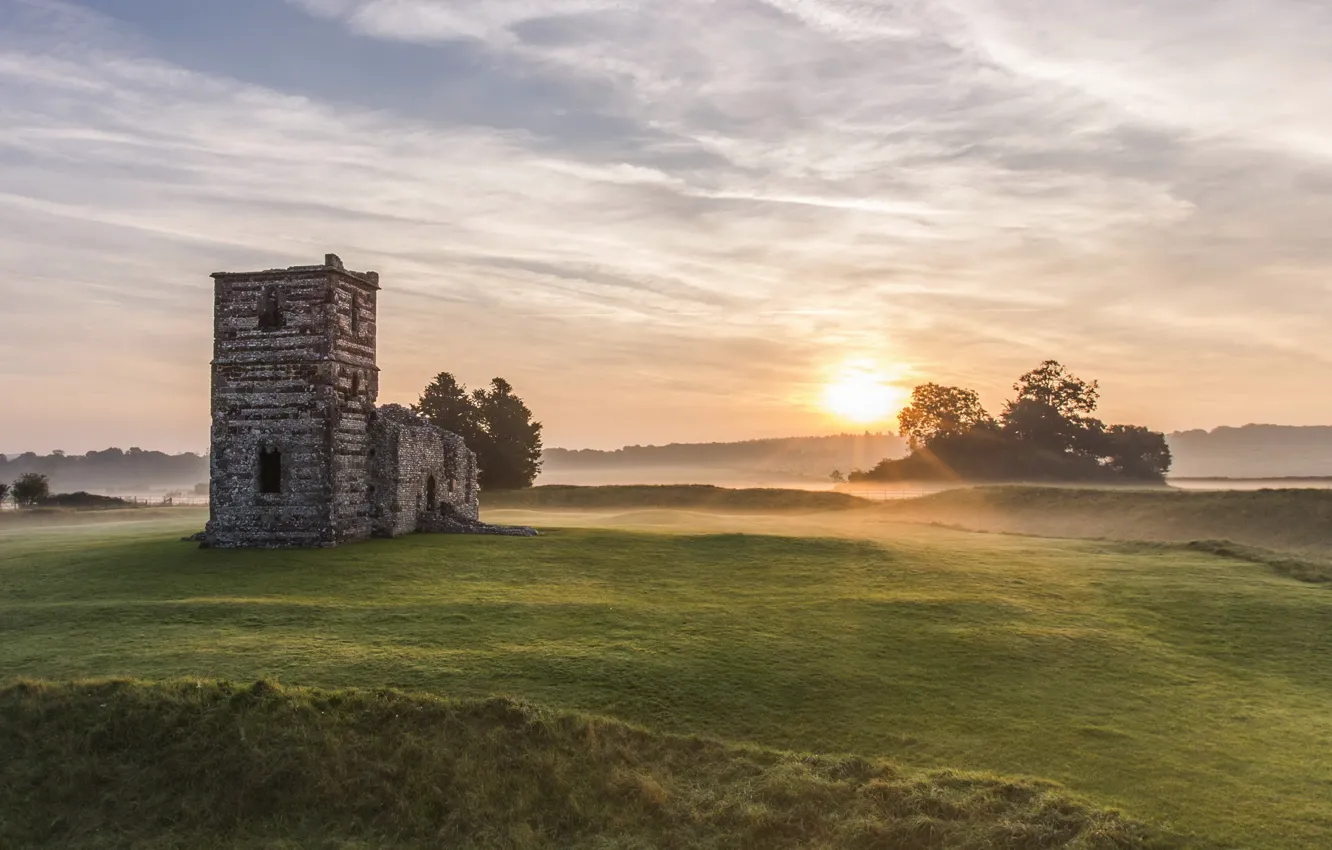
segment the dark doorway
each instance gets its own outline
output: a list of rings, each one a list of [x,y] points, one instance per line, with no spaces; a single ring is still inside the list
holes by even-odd
[[[426,502],[427,510],[434,512],[437,508],[437,483],[434,475],[428,475],[426,483]]]
[[[276,449],[263,449],[259,455],[259,489],[262,494],[280,494],[282,478],[282,456],[280,451]]]

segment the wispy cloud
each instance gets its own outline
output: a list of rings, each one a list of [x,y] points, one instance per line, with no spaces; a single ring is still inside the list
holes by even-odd
[[[319,86],[272,82],[242,48],[224,68],[162,56],[163,23],[52,0],[0,0],[0,270],[8,309],[0,315],[0,394],[31,399],[39,385],[60,401],[49,417],[76,424],[89,410],[75,389],[100,371],[131,393],[119,432],[197,446],[205,417],[209,270],[302,262],[337,249],[353,264],[385,271],[384,393],[403,401],[434,371],[451,367],[476,382],[502,372],[525,389],[559,443],[581,444],[828,429],[837,425],[788,401],[846,357],[874,357],[920,377],[971,382],[996,403],[1014,374],[1043,356],[1058,356],[1106,381],[1106,400],[1164,427],[1264,418],[1326,420],[1328,407],[1267,377],[1292,366],[1326,377],[1318,319],[1332,304],[1326,279],[1332,248],[1320,230],[1332,211],[1332,90],[1315,84],[1331,71],[1332,10],[1292,1],[1277,14],[1257,0],[1039,3],[1035,0],[604,0],[448,2],[444,0],[289,0],[281,67],[329,56],[328,31],[343,33],[335,55],[360,58],[367,84],[341,98]],[[458,91],[520,92],[517,101],[454,111]],[[71,423],[64,432],[36,424],[18,443],[57,437],[75,447],[93,429]],[[238,0],[233,12],[261,28],[279,8]],[[1158,388],[1153,374],[1168,365],[1196,389]],[[689,383],[689,422],[675,415]]]

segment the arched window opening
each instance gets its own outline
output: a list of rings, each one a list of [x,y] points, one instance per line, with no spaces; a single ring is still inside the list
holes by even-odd
[[[280,290],[275,286],[270,285],[263,288],[260,295],[259,304],[258,327],[262,330],[275,330],[283,327],[282,302]]]
[[[428,475],[426,483],[426,507],[428,511],[435,511],[437,508],[437,483],[434,475]]]
[[[350,313],[350,328],[353,336],[359,335],[360,329],[360,298],[359,293],[352,293]]]
[[[360,379],[359,372],[353,372],[351,379],[351,386],[350,395],[353,399],[359,397],[360,387]]]
[[[259,491],[264,494],[280,494],[282,481],[282,454],[278,449],[262,449],[259,455]]]

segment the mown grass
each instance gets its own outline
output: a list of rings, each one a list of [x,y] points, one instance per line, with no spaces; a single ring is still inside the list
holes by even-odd
[[[1090,806],[1047,783],[956,773],[904,770],[884,761],[850,757],[810,757],[652,733],[610,720],[552,712],[511,700],[454,701],[382,691],[328,691],[282,688],[260,681],[249,687],[202,681],[154,685],[117,681],[53,686],[27,682],[0,691],[0,804],[0,845],[7,847],[269,847],[276,846],[520,848],[837,848],[847,850],[1039,848],[1094,850],[1177,846],[1176,842],[1122,816]]]
[[[595,486],[545,485],[517,491],[487,491],[483,497],[483,506],[488,509],[613,509],[661,508],[738,512],[809,511],[842,510],[865,507],[873,503],[846,493],[769,488],[734,489],[707,485],[615,485]]]
[[[728,533],[650,534],[604,529],[551,529],[541,538],[415,537],[320,551],[217,551],[176,542],[192,525],[30,530],[0,536],[0,675],[61,679],[95,676],[256,679],[325,687],[392,687],[465,699],[505,693],[544,705],[611,716],[661,732],[700,735],[788,750],[886,757],[909,767],[958,769],[1049,777],[1090,798],[1213,843],[1244,848],[1306,848],[1332,844],[1332,666],[1332,594],[1239,560],[1185,549],[971,534],[900,524],[837,527],[841,538],[733,533],[746,528],[798,533],[839,516],[851,524],[873,512],[832,512],[802,519],[717,516],[707,520]]]

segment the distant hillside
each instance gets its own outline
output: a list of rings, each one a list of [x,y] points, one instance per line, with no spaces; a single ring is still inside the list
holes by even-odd
[[[1174,459],[1170,477],[1215,477],[1252,478],[1298,476],[1332,476],[1332,426],[1290,426],[1252,424],[1239,427],[1221,427],[1211,431],[1195,430],[1172,433],[1167,437]]]
[[[671,444],[660,446],[628,446],[614,451],[549,449],[543,453],[544,463],[539,484],[643,483],[647,484],[696,483],[727,484],[826,483],[833,469],[845,473],[856,468],[869,468],[884,458],[901,456],[907,450],[904,441],[894,435],[865,433],[817,437],[801,437],[722,443]]]
[[[826,482],[831,470],[869,469],[884,458],[898,458],[907,454],[905,440],[889,434],[846,435],[760,440],[739,442],[629,446],[613,451],[547,449],[540,484],[631,484],[706,483],[741,486]],[[1212,477],[1257,478],[1301,476],[1332,476],[1332,426],[1251,425],[1176,432],[1166,436],[1174,458],[1170,477]]]
[[[130,494],[174,490],[191,491],[196,484],[209,481],[209,457],[190,453],[172,455],[133,447],[127,451],[115,448],[78,455],[68,455],[63,452],[41,455],[30,452],[8,457],[0,454],[0,482],[11,482],[23,474],[36,473],[48,476],[52,492],[84,491],[102,494]]]

